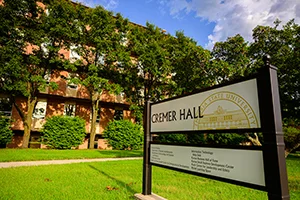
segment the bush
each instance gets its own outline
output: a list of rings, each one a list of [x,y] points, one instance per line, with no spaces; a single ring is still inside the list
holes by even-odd
[[[299,129],[295,127],[289,126],[290,127],[285,127],[283,128],[284,134],[284,140],[285,144],[286,156],[291,152],[299,147],[300,147],[300,129]]]
[[[72,147],[76,147],[82,143],[84,138],[86,134],[85,129],[85,121],[82,119],[78,117],[62,116],[54,116],[52,117],[47,119],[47,120],[43,127],[42,132],[42,143],[47,145],[48,147],[56,149],[69,149]]]
[[[214,134],[208,134],[207,137],[207,143],[210,144],[228,145],[240,145],[242,143],[247,141],[247,139],[244,135],[240,134],[232,133],[216,133]]]
[[[143,143],[143,130],[141,125],[135,124],[130,121],[126,120],[115,120],[110,122],[104,131],[104,137],[106,137],[109,145],[114,149],[121,150],[132,150],[139,149],[142,147]]]
[[[184,134],[159,134],[155,140],[156,140],[163,143],[186,143],[187,141],[187,136]]]
[[[5,147],[7,143],[10,143],[12,139],[13,133],[11,129],[10,128],[10,120],[4,117],[0,116],[0,146],[1,146]]]

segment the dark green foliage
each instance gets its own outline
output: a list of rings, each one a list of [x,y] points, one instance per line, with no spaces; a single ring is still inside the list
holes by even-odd
[[[159,134],[156,139],[158,141],[164,143],[186,143],[187,141],[187,136],[184,134]]]
[[[82,119],[78,117],[60,116],[53,116],[52,118],[48,118],[42,130],[42,143],[45,144],[51,148],[58,149],[69,149],[72,147],[76,147],[82,143],[84,138],[86,134],[85,127],[85,121]]]
[[[143,115],[144,107],[136,104],[132,104],[130,107],[130,110],[135,118],[135,122],[138,124],[142,124],[143,122]]]
[[[12,130],[10,128],[10,120],[7,118],[0,116],[0,143],[1,147],[3,145],[4,147],[7,143],[11,142],[11,141],[13,134]]]
[[[290,127],[284,127],[284,135],[285,147],[287,153],[291,152],[299,147],[300,147],[300,130],[299,128],[288,126]]]
[[[200,144],[205,144],[205,136],[204,134],[194,133],[190,133],[192,134],[188,134],[187,137],[188,143],[191,144],[199,145]]]
[[[136,26],[132,26],[127,35],[128,41],[127,48],[135,58],[131,60],[127,60],[122,61],[122,72],[118,76],[114,76],[116,82],[122,86],[127,97],[131,104],[142,106],[146,100],[151,100],[153,101],[162,99],[166,97],[168,85],[171,81],[168,77],[171,73],[171,64],[169,60],[169,54],[167,47],[166,39],[168,36],[162,33],[161,29],[154,25],[149,23],[147,23],[146,27]]]
[[[210,67],[210,63],[211,55],[209,51],[204,49],[200,46],[192,39],[186,36],[185,36],[183,32],[176,32],[176,37],[168,37],[168,45],[167,47],[170,52],[170,60],[172,68],[172,82],[170,85],[170,95],[179,95],[199,89],[210,86],[215,82],[214,77],[210,76],[213,74],[213,68]]]
[[[210,144],[230,145],[239,145],[243,142],[246,142],[247,140],[247,139],[244,135],[233,133],[227,133],[225,134],[208,134],[206,138],[207,143]]]
[[[63,47],[67,47],[74,31],[70,26],[70,21],[76,17],[74,7],[70,1],[52,0],[54,1],[41,1],[44,3],[51,3],[47,7],[50,12],[48,16],[37,0],[4,0],[0,6],[0,17],[1,21],[0,26],[0,91],[10,95],[11,100],[20,116],[24,126],[24,131],[22,147],[28,149],[32,120],[32,115],[39,91],[43,91],[47,87],[53,89],[57,89],[57,83],[46,81],[46,76],[50,75],[52,70],[59,68],[60,70],[65,64],[64,59],[58,51]],[[27,102],[26,109],[21,109],[15,100],[17,96],[21,96],[25,97]]]
[[[283,25],[282,30],[280,27],[280,21],[276,20],[273,27],[267,26],[257,26],[253,31],[253,36],[254,42],[250,46],[249,50],[251,59],[255,62],[252,63],[256,67],[264,65],[262,59],[265,54],[269,54],[271,57],[270,63],[278,68],[278,76],[279,88],[282,112],[282,117],[286,120],[292,121],[300,126],[299,120],[300,112],[300,97],[299,93],[300,83],[300,72],[299,68],[300,64],[300,26],[293,19]]]
[[[214,46],[212,52],[212,56],[216,59],[213,61],[213,65],[214,71],[213,69],[214,76],[218,82],[229,80],[246,75],[250,73],[252,69],[249,67],[250,61],[248,54],[248,50],[249,48],[247,42],[245,42],[244,38],[238,34],[233,37],[229,37],[226,41],[222,42],[217,42]]]
[[[131,121],[125,120],[116,120],[110,122],[104,131],[104,135],[107,139],[109,144],[113,149],[122,150],[134,150],[139,149],[142,147],[143,141],[143,133],[142,128],[140,125],[132,123]]]
[[[203,144],[205,143],[204,134],[194,133],[190,134],[161,134],[157,136],[155,140],[156,140],[163,143],[185,143],[199,145],[199,144]]]
[[[111,75],[112,71],[118,74],[118,67],[115,63],[120,63],[125,59],[130,59],[128,52],[125,52],[125,47],[121,42],[123,37],[127,31],[127,26],[128,20],[122,18],[121,14],[114,15],[114,13],[110,12],[99,6],[92,9],[87,9],[77,5],[76,13],[77,17],[74,24],[77,28],[75,31],[71,40],[74,46],[73,49],[82,58],[74,62],[69,63],[69,68],[76,74],[77,72],[80,76],[71,77],[70,81],[77,84],[80,84],[86,87],[90,97],[92,110],[90,132],[90,143],[89,148],[94,148],[94,143],[96,132],[96,124],[97,114],[100,109],[100,105],[99,105],[101,93],[104,91],[109,93],[120,94],[121,88],[119,85],[110,80],[115,75]],[[86,47],[87,43],[89,47]]]

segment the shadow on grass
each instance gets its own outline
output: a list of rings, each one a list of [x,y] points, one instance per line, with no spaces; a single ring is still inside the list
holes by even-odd
[[[138,192],[134,190],[130,187],[130,183],[126,184],[126,183],[115,178],[111,176],[103,171],[102,171],[91,165],[89,165],[89,167],[97,171],[101,174],[107,177],[107,178],[112,180],[115,181],[120,188],[124,188],[134,195],[135,193],[139,193]]]
[[[98,150],[98,153],[111,157],[118,157],[116,158],[125,157],[141,157],[143,156],[143,152],[141,151],[136,151],[120,150]]]

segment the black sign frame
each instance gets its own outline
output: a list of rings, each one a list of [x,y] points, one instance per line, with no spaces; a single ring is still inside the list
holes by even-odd
[[[284,141],[283,135],[281,113],[277,74],[277,68],[271,65],[270,64],[270,56],[265,56],[264,59],[265,64],[264,67],[260,68],[257,74],[245,78],[237,81],[231,81],[223,84],[198,91],[189,95],[214,89],[256,78],[257,84],[258,99],[261,124],[261,128],[226,130],[185,131],[171,132],[174,133],[207,133],[235,133],[260,132],[263,134],[264,144],[262,148],[265,179],[266,186],[264,187],[242,182],[230,180],[218,177],[213,177],[209,175],[196,173],[171,167],[161,166],[160,167],[168,168],[174,170],[205,177],[247,187],[265,191],[268,193],[268,199],[273,200],[286,200],[290,199],[289,193],[285,158]],[[151,133],[150,121],[151,119],[151,105],[153,105],[183,97],[188,95],[185,95],[154,103],[146,102],[144,116],[144,149],[143,172],[143,189],[142,193],[145,195],[151,195],[152,191],[152,165],[160,166],[157,164],[150,163],[150,145],[153,144],[152,139],[152,134],[157,134],[170,133],[168,132],[157,132]],[[177,144],[168,144],[171,145],[179,145]]]

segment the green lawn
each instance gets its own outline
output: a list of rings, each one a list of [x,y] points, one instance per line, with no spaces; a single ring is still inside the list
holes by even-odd
[[[141,150],[133,151],[111,150],[58,150],[36,149],[0,149],[0,162],[17,161],[21,161],[44,160],[48,160],[69,159],[73,159],[96,158],[107,158],[128,157],[132,157],[143,156],[143,151]]]
[[[45,200],[50,199],[73,199],[88,200],[93,199],[116,200],[133,199],[133,194],[141,192],[142,180],[142,160],[132,160],[130,161],[120,161],[100,162],[59,165],[37,166],[0,169],[0,199],[28,200],[35,199],[41,199]],[[256,200],[268,199],[266,193],[259,191],[203,178],[173,171],[157,167],[153,167],[153,192],[170,200],[174,199],[185,200],[195,199],[204,200],[239,200],[243,199]],[[287,160],[287,162],[291,200],[295,200],[300,199],[300,157],[294,156],[290,156]]]

